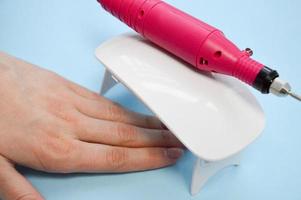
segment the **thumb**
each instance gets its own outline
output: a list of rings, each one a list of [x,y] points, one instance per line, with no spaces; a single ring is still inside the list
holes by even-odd
[[[43,198],[33,187],[14,167],[13,164],[6,159],[0,155],[0,199],[7,200],[43,200]]]

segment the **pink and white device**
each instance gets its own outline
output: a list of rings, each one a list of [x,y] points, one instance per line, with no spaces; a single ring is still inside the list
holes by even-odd
[[[272,93],[278,96],[285,96],[289,95],[301,101],[301,97],[291,92],[291,88],[288,83],[279,79],[279,74],[275,71],[252,59],[252,50],[248,48],[242,51],[235,45],[225,37],[223,33],[219,30],[195,18],[160,0],[97,0],[103,7],[103,8],[119,19],[144,37],[157,45],[189,63],[193,66],[200,70],[220,73],[233,76],[252,86],[264,94]]]

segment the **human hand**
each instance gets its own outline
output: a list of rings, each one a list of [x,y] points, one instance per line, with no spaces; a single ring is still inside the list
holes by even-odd
[[[15,170],[14,165],[16,164],[48,172],[68,173],[77,172],[128,172],[159,168],[174,164],[183,153],[183,146],[170,131],[164,129],[162,124],[157,118],[132,112],[92,92],[53,73],[0,52],[0,191],[0,197],[10,200],[43,199],[41,195],[34,189],[24,177]]]

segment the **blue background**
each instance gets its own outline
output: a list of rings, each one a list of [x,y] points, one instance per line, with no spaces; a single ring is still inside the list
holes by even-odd
[[[190,197],[189,192],[190,174],[194,158],[188,152],[181,161],[175,166],[159,170],[129,174],[109,175],[97,174],[59,175],[42,173],[26,169],[20,169],[47,199],[71,199],[75,200],[86,199],[154,199],[158,200],[175,199],[220,199],[229,200],[242,199],[246,200],[263,199],[301,199],[301,144],[301,117],[301,104],[293,99],[282,99],[266,95],[262,95],[254,91],[265,111],[267,119],[267,124],[263,135],[243,153],[242,165],[237,168],[228,168],[210,180],[201,193],[195,197]],[[99,90],[104,69],[94,57],[94,50],[101,43],[115,35],[129,31],[127,27],[103,11],[95,0],[25,0],[0,0],[0,49],[28,61],[54,71],[67,78],[95,91]],[[230,0],[224,1],[210,0],[192,0],[188,1],[170,0],[170,3],[219,28],[241,48],[250,47],[255,51],[254,58],[276,68],[284,79],[290,80],[295,90],[301,92],[300,46],[301,42],[301,1],[295,0],[278,1],[272,0],[258,0],[248,1]],[[136,98],[123,87],[119,85],[107,94],[108,97],[132,109],[147,113],[149,112]]]

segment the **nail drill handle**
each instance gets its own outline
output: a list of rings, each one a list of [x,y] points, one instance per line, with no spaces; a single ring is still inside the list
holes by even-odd
[[[257,89],[263,93],[269,93],[271,85],[279,76],[277,72],[250,58],[251,54],[250,50],[241,50],[225,37],[221,31],[199,20],[160,0],[97,0],[105,9],[140,34],[157,45],[189,63],[193,66],[200,70],[216,72],[236,77]],[[280,92],[275,90],[277,94]]]

